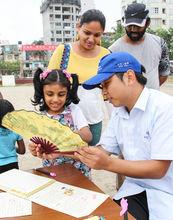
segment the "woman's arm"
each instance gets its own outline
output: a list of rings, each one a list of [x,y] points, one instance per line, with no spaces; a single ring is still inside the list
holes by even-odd
[[[17,143],[18,147],[16,148],[16,152],[19,154],[24,154],[26,151],[25,146],[25,144],[22,138],[21,140],[17,140]]]
[[[89,128],[90,127],[84,127],[82,128],[75,133],[78,133],[79,134],[83,141],[87,142],[88,144],[92,139],[92,134]]]

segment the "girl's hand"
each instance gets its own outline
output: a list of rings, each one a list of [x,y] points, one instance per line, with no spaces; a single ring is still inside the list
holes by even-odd
[[[36,151],[36,156],[42,159],[46,159],[51,160],[55,159],[61,156],[64,156],[62,154],[58,152],[56,153],[48,153],[50,154],[44,153],[42,151],[40,143],[38,146],[37,144]]]
[[[38,146],[38,145],[30,141],[28,146],[29,150],[33,156],[37,156],[37,152],[36,149]]]

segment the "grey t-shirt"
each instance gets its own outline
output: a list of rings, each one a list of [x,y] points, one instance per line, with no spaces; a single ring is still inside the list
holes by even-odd
[[[123,51],[128,52],[138,59],[144,67],[145,67],[146,71],[145,77],[147,78],[147,87],[150,88],[155,89],[159,89],[159,76],[166,76],[170,74],[169,58],[168,53],[168,49],[166,43],[163,39],[158,36],[152,34],[146,33],[145,32],[145,37],[144,41],[139,44],[131,44],[127,43],[122,39],[124,38],[120,38],[112,44],[109,48],[110,52]]]

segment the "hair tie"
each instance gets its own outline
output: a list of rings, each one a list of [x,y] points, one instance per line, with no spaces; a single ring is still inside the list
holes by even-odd
[[[44,71],[40,74],[40,79],[44,80],[52,70],[48,70],[48,69]]]
[[[61,71],[63,72],[68,80],[71,78],[71,74],[70,74],[65,70]]]

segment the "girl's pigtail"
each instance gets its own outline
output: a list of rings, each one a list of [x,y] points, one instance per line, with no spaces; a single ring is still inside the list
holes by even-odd
[[[71,101],[75,104],[78,104],[80,100],[78,97],[77,93],[79,84],[78,75],[76,74],[71,74],[72,82],[70,93],[70,95],[69,93]]]
[[[42,104],[43,105],[44,105],[43,94],[43,86],[40,79],[40,74],[44,71],[40,68],[38,68],[34,74],[33,80],[34,90],[34,100],[31,100],[31,101],[34,106],[39,105],[41,109]]]

